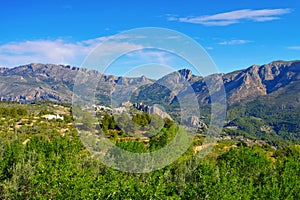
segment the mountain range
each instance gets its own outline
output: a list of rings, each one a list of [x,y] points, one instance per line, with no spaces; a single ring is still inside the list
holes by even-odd
[[[178,95],[188,95],[182,89],[184,84],[188,84],[194,91],[199,103],[204,104],[210,104],[210,95],[220,92],[221,87],[216,84],[213,91],[209,91],[206,82],[217,77],[223,80],[228,105],[232,105],[243,102],[248,102],[257,98],[275,99],[285,106],[296,106],[300,105],[300,97],[299,93],[300,85],[300,61],[275,61],[261,66],[255,65],[243,70],[240,70],[225,74],[223,73],[210,75],[206,77],[198,76],[193,75],[192,71],[188,69],[183,69],[167,75],[156,81],[148,78],[144,76],[136,78],[120,77],[112,75],[106,75],[94,70],[85,69],[68,65],[40,64],[34,63],[13,68],[0,68],[0,98],[3,100],[30,101],[41,100],[48,100],[64,102],[71,102],[74,84],[79,73],[84,74],[98,81],[96,97],[99,97],[99,104],[108,104],[111,98],[115,96],[119,99],[120,103],[127,100],[138,101],[162,101],[167,104],[172,104]],[[274,101],[269,102],[274,104]]]

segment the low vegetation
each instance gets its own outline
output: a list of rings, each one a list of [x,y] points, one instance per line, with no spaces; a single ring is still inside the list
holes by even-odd
[[[275,130],[284,145],[276,146],[267,144],[261,145],[255,144],[250,146],[238,140],[230,139],[224,139],[219,141],[205,158],[201,159],[198,154],[202,147],[206,148],[203,143],[205,135],[196,135],[190,148],[178,160],[166,167],[149,173],[126,173],[109,168],[93,157],[83,144],[74,125],[70,112],[70,106],[45,102],[29,105],[0,102],[0,199],[300,199],[300,146],[292,142],[288,142]],[[175,136],[179,128],[176,123],[143,113],[134,114],[133,121],[131,128],[128,123],[132,122],[125,116],[113,117],[109,115],[98,116],[101,127],[110,140],[123,149],[134,152],[149,152],[158,150],[168,144]],[[266,123],[266,118],[255,116],[244,110],[246,118],[245,127],[248,127],[247,123],[251,124],[249,120],[254,120],[257,126],[268,126],[270,122]],[[59,114],[64,116],[64,120],[47,120],[41,117],[45,114]],[[132,139],[128,132],[137,133],[149,139]],[[239,130],[250,135],[249,131],[253,131],[253,137],[258,135],[254,126],[253,130],[246,128]],[[161,129],[148,138],[146,133],[156,130],[157,126]],[[239,110],[233,110],[229,117],[240,119],[234,115]],[[121,124],[130,129],[124,130],[115,124]],[[231,125],[242,127],[241,122],[234,124],[234,119]]]

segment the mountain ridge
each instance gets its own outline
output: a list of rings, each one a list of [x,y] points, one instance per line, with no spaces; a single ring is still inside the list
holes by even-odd
[[[144,76],[133,78],[103,74],[97,71],[68,65],[61,65],[33,63],[12,68],[0,68],[0,98],[3,100],[50,100],[66,102],[71,102],[72,91],[77,73],[83,73],[98,80],[99,95],[109,99],[114,92],[116,96],[124,96],[128,97],[129,92],[137,96],[142,101],[144,101],[147,95],[157,95],[171,105],[177,95],[184,95],[184,91],[180,91],[180,87],[185,87],[188,85],[193,89],[198,99],[199,103],[206,104],[210,104],[210,93],[216,93],[221,91],[221,83],[216,84],[213,91],[209,91],[206,82],[218,78],[222,78],[227,97],[227,101],[229,105],[245,101],[250,101],[261,96],[267,96],[272,94],[283,95],[287,86],[300,82],[300,60],[288,61],[283,61],[279,60],[263,65],[253,65],[247,68],[224,74],[225,73],[213,74],[205,77],[193,75],[192,71],[188,69],[182,69],[171,73],[155,81]]]

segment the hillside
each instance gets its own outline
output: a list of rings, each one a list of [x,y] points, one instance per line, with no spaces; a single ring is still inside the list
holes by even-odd
[[[184,94],[183,83],[192,87],[200,103],[205,104],[210,103],[210,98],[209,91],[205,82],[210,81],[216,77],[222,77],[229,106],[246,100],[249,101],[261,96],[267,96],[271,98],[284,99],[282,96],[292,95],[287,104],[294,106],[299,105],[299,98],[296,93],[291,91],[298,89],[298,81],[300,81],[300,61],[276,61],[262,66],[254,65],[246,69],[232,72],[227,74],[216,74],[206,77],[202,77],[193,75],[191,70],[185,69],[167,75],[156,81],[151,80],[143,76],[139,78],[134,78],[118,77],[111,75],[105,75],[93,70],[83,69],[76,67],[48,64],[31,64],[13,68],[1,68],[0,73],[0,96],[2,99],[21,100],[51,100],[65,102],[71,102],[72,92],[75,79],[79,72],[85,74],[90,78],[98,81],[97,94],[103,99],[108,100],[101,103],[108,103],[109,99],[112,95],[120,97],[133,90],[136,99],[144,100],[155,99],[158,101],[164,100],[167,104],[172,104],[176,97],[180,93]],[[215,90],[210,92],[217,93],[221,89],[217,84]]]
[[[118,90],[126,93],[132,86],[134,87],[141,84],[148,84],[154,82],[145,77],[137,78],[131,78],[119,77],[111,75],[104,75],[97,71],[84,69],[76,67],[50,64],[40,64],[32,63],[32,64],[21,66],[14,68],[2,68],[0,71],[0,98],[4,100],[26,101],[45,100],[49,100],[61,102],[71,102],[73,93],[73,88],[76,77],[79,74],[84,74],[90,78],[98,80],[98,87],[99,95],[103,95],[108,97],[114,85],[117,85],[124,90]]]

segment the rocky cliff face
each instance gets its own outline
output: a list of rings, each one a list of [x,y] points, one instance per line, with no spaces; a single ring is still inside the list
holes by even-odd
[[[251,100],[256,97],[270,94],[286,86],[295,81],[300,80],[300,61],[287,62],[281,61],[277,61],[261,66],[254,65],[244,70],[230,74],[224,75],[224,81],[226,90],[228,97],[228,102],[231,103],[239,102],[243,100]]]
[[[160,95],[160,99],[168,100],[171,104],[179,96],[189,95],[190,91],[185,91],[183,87],[192,87],[194,92],[198,99],[199,103],[204,104],[211,103],[211,95],[216,95],[221,97],[222,85],[223,84],[226,92],[227,101],[229,105],[243,101],[250,101],[260,96],[264,96],[269,95],[279,90],[282,90],[291,84],[295,84],[295,82],[300,80],[300,61],[292,61],[288,62],[280,61],[276,61],[262,66],[254,65],[246,69],[233,72],[226,74],[215,74],[205,77],[194,76],[190,70],[184,69],[170,74],[157,81],[157,82],[141,92],[143,98],[147,94],[153,100],[156,96]],[[221,82],[217,80],[223,80],[223,83]]]
[[[258,96],[267,94],[266,88],[258,72],[260,67],[256,65],[253,65],[253,66],[247,69],[242,71],[236,75],[233,79],[229,80],[225,74],[224,76],[224,80],[225,84],[226,92],[228,95],[228,101],[231,103],[238,102],[244,99]]]
[[[165,112],[160,108],[156,105],[155,105],[151,107],[150,106],[149,113],[152,114],[156,114],[164,119],[167,118],[171,120],[173,120],[171,116],[167,113]]]

